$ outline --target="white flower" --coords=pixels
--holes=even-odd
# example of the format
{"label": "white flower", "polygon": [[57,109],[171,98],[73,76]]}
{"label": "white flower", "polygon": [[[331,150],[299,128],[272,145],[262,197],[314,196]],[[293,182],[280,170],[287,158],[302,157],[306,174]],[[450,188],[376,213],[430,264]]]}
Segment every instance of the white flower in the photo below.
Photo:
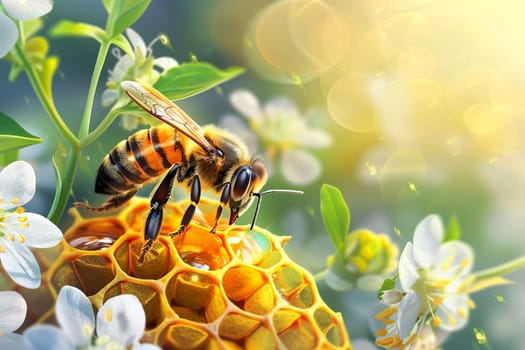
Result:
{"label": "white flower", "polygon": [[247,143],[249,148],[255,153],[258,149],[257,145],[259,140],[267,151],[263,156],[271,174],[273,162],[276,158],[280,157],[279,163],[282,174],[290,183],[301,185],[309,184],[321,174],[321,165],[318,159],[302,149],[307,148],[324,148],[331,144],[331,137],[322,130],[308,126],[305,120],[300,114],[294,103],[288,99],[283,97],[274,98],[262,106],[254,95],[249,90],[236,90],[230,96],[230,102],[247,120],[249,124],[249,129],[234,116],[228,115],[224,117],[222,123],[226,128],[235,130]]}
{"label": "white flower", "polygon": [[91,302],[79,289],[69,286],[64,286],[59,293],[55,308],[55,312],[60,328],[48,325],[34,326],[28,329],[24,334],[36,349],[108,349],[128,349],[131,345],[133,349],[144,350],[161,349],[155,345],[137,343],[144,333],[145,325],[145,316],[143,308],[138,298],[133,295],[125,294],[110,298],[105,302],[96,315],[96,322]]}
{"label": "white flower", "polygon": [[[51,0],[0,0],[1,4],[6,13],[12,18],[24,21],[40,17],[51,11],[53,4]],[[0,58],[7,54],[15,44],[18,37],[18,31],[14,22],[7,16],[4,13],[0,12],[0,31],[2,34],[2,38],[0,41]]]}
{"label": "white flower", "polygon": [[121,51],[117,49],[113,53],[118,60],[113,69],[109,71],[109,77],[107,83],[108,89],[104,91],[102,98],[102,102],[104,106],[110,106],[116,102],[119,98],[124,96],[121,91],[120,87],[120,83],[125,80],[133,80],[148,85],[153,85],[161,75],[171,68],[178,65],[177,61],[170,57],[153,58],[152,46],[158,41],[166,40],[164,36],[160,36],[156,38],[147,46],[139,34],[130,28],[127,28],[126,34],[133,48],[135,58],[128,55],[122,55]]}
{"label": "white flower", "polygon": [[12,332],[16,330],[21,326],[25,319],[27,310],[27,305],[23,297],[19,293],[12,291],[2,291],[0,294],[0,349],[15,349],[19,350],[26,349],[31,349],[29,342],[21,336]]}
{"label": "white flower", "polygon": [[15,161],[3,169],[0,173],[0,260],[5,270],[16,283],[27,288],[38,288],[41,282],[40,268],[33,254],[28,247],[41,248],[51,247],[59,243],[62,238],[61,230],[46,218],[38,214],[26,212],[23,206],[34,196],[36,185],[35,174],[32,167],[26,161]]}
{"label": "white flower", "polygon": [[458,330],[465,326],[468,320],[469,309],[473,304],[465,287],[468,283],[473,261],[473,252],[467,244],[457,241],[450,241],[443,243],[444,231],[441,219],[436,215],[429,215],[417,225],[412,242],[407,243],[400,257],[399,266],[399,280],[401,287],[405,294],[397,306],[392,306],[375,316],[377,320],[392,320],[384,323],[388,326],[376,332],[377,339],[375,344],[394,349],[404,346],[408,349],[433,349],[443,342],[449,332]]}

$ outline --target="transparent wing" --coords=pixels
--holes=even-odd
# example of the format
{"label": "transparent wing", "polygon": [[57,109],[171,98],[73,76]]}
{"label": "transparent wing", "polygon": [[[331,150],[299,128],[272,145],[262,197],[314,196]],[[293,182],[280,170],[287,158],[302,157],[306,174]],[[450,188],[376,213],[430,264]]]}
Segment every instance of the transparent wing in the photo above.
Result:
{"label": "transparent wing", "polygon": [[215,149],[204,136],[203,129],[194,121],[181,109],[158,91],[152,87],[143,85],[139,83],[131,81],[123,81],[120,86],[134,102],[143,109],[161,121],[173,127],[181,132],[198,144],[205,150],[210,153]]}

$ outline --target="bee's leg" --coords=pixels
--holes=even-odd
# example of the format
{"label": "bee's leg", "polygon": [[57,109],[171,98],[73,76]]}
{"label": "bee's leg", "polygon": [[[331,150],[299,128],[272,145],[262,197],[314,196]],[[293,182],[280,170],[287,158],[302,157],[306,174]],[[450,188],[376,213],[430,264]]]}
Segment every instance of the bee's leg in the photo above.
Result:
{"label": "bee's leg", "polygon": [[167,173],[157,187],[150,201],[150,210],[146,222],[144,232],[144,238],[146,241],[141,249],[141,253],[137,262],[140,266],[143,264],[146,253],[149,251],[161,228],[163,216],[163,208],[170,198],[173,184],[181,166],[176,164]]}
{"label": "bee's leg", "polygon": [[224,207],[228,202],[230,198],[231,182],[230,184],[229,182],[225,184],[221,194],[219,206],[218,206],[214,222],[214,226],[212,228],[210,232],[215,233],[222,211]]}
{"label": "bee's leg", "polygon": [[170,238],[186,231],[189,224],[190,224],[195,212],[197,206],[200,200],[201,190],[200,180],[197,174],[192,179],[190,196],[191,200],[191,204],[186,210],[182,218],[180,226],[177,230],[169,234]]}
{"label": "bee's leg", "polygon": [[117,195],[112,196],[99,207],[91,206],[83,202],[75,202],[72,204],[76,207],[82,207],[92,211],[100,212],[115,209],[121,206],[134,196],[137,192],[138,188],[136,188]]}

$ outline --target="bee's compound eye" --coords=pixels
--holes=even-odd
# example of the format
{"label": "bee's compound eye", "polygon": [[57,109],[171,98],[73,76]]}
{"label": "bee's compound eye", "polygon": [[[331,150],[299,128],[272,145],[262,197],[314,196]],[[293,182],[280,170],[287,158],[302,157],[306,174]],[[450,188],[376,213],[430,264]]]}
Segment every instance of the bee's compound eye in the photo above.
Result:
{"label": "bee's compound eye", "polygon": [[245,197],[250,187],[251,182],[252,178],[252,172],[249,167],[245,166],[238,168],[234,175],[232,182],[232,186],[231,197],[234,201],[238,201]]}
{"label": "bee's compound eye", "polygon": [[216,155],[221,158],[224,158],[224,154],[223,151],[217,148],[216,151]]}

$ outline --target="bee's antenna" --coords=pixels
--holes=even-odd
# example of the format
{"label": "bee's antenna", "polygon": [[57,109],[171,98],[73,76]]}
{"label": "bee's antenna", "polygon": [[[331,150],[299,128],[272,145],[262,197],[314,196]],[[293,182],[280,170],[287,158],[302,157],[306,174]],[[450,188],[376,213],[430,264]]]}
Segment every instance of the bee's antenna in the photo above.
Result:
{"label": "bee's antenna", "polygon": [[262,200],[262,196],[269,193],[277,193],[275,192],[283,193],[304,194],[304,192],[302,191],[297,190],[281,189],[271,189],[258,193],[252,193],[254,194],[252,195],[257,197],[257,202],[255,212],[250,226],[250,230],[252,230],[254,226],[259,213],[260,208]]}

